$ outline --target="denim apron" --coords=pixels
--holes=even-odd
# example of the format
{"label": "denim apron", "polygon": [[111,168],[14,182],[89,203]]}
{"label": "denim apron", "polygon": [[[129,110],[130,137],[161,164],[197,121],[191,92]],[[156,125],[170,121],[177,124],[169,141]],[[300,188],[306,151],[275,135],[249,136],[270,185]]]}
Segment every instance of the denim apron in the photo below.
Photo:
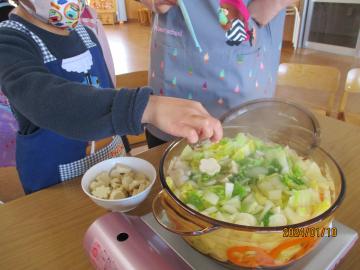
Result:
{"label": "denim apron", "polygon": [[[28,135],[17,134],[16,143],[16,164],[22,185],[26,193],[30,193],[41,189],[79,176],[85,173],[88,168],[97,163],[108,158],[123,155],[125,152],[121,137],[115,136],[109,145],[96,152],[86,156],[86,149],[88,142],[66,138],[61,135],[46,129],[40,128],[33,133]],[[42,55],[44,64],[52,74],[56,75],[71,81],[95,86],[99,88],[113,88],[113,86],[100,48],[91,39],[84,26],[78,25],[74,30],[79,35],[87,50],[83,53],[67,59],[57,59],[49,50],[44,42],[35,34],[28,29],[21,23],[14,21],[7,21],[0,24],[0,27],[5,27],[20,31],[31,37],[33,41],[37,44]]]}
{"label": "denim apron", "polygon": [[[197,49],[185,22],[183,15],[178,7],[173,7],[165,14],[156,14],[153,25],[151,47],[151,59],[149,77],[150,85],[157,94],[196,100],[201,102],[212,115],[219,117],[232,108],[237,106],[244,102],[259,98],[270,97],[274,95],[278,67],[279,63],[285,14],[283,11],[264,27],[259,27],[250,17],[249,28],[253,29],[255,38],[253,42],[245,41],[236,46],[229,41],[229,32],[224,31],[219,21],[218,14],[220,6],[220,0],[205,0],[199,1],[183,0],[189,14],[190,19],[200,45],[202,52]],[[153,127],[148,128],[152,134],[164,140],[172,139]],[[244,4],[248,4],[250,0],[244,0]]]}

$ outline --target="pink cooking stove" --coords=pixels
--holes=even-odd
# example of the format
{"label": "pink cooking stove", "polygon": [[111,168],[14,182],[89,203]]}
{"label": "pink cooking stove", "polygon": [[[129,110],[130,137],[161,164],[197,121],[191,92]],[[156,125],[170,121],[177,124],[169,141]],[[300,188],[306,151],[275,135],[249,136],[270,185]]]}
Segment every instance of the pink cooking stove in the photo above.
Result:
{"label": "pink cooking stove", "polygon": [[[130,216],[119,213],[113,212],[105,215],[96,220],[90,227],[86,233],[84,241],[84,247],[95,269],[105,270],[228,270],[225,267],[219,264],[194,250],[180,237],[168,231],[159,225],[151,213],[141,217]],[[358,236],[357,232],[334,220],[333,226],[337,228],[338,236],[334,237],[324,238],[314,252],[310,254],[302,260],[290,266],[288,269],[301,270],[327,270],[334,269],[341,260],[348,252],[357,240]]]}

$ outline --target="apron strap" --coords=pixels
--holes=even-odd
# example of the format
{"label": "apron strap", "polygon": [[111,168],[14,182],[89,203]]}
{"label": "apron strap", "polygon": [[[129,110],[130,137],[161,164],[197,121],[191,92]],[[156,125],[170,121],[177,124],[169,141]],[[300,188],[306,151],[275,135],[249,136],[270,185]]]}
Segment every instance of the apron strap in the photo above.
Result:
{"label": "apron strap", "polygon": [[19,22],[11,20],[7,20],[0,23],[0,28],[8,28],[19,31],[27,35],[28,36],[36,43],[40,50],[43,58],[44,64],[55,61],[57,60],[55,56],[51,53],[43,41],[35,34],[29,30],[26,26]]}
{"label": "apron strap", "polygon": [[66,181],[82,175],[91,167],[96,164],[107,159],[126,155],[125,150],[120,136],[115,136],[113,140],[109,145],[94,153],[82,159],[75,161],[71,163],[59,165],[59,172],[61,181]]}
{"label": "apron strap", "polygon": [[90,49],[97,46],[97,44],[93,42],[89,34],[86,29],[82,24],[78,24],[78,26],[74,29],[77,33],[83,42],[87,49]]}

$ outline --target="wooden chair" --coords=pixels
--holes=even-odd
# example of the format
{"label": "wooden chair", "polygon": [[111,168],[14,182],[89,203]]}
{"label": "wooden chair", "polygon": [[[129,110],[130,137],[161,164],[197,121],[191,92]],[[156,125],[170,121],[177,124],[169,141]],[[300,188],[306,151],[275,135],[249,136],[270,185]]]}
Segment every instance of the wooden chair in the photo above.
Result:
{"label": "wooden chair", "polygon": [[303,105],[321,114],[330,115],[334,105],[334,100],[339,87],[340,75],[339,70],[333,67],[316,65],[289,63],[284,63],[279,65],[276,95],[278,97],[287,99]]}
{"label": "wooden chair", "polygon": [[[339,107],[338,118],[345,121],[355,124],[360,125],[360,111],[359,107],[360,97],[360,68],[354,68],[349,71],[346,79],[344,92]],[[356,108],[357,110],[356,112],[352,111]],[[351,103],[355,104],[352,108]],[[349,101],[349,97],[351,97],[351,102]]]}
{"label": "wooden chair", "polygon": [[[148,85],[148,71],[136,71],[138,72],[134,72],[118,75],[116,77],[116,86],[118,89],[125,88],[136,88]],[[130,145],[141,144],[145,144],[146,140],[145,134],[142,134],[138,136],[130,136],[132,135],[127,136]]]}
{"label": "wooden chair", "polygon": [[138,20],[140,24],[147,26],[151,25],[152,19],[152,11],[147,8],[140,8],[138,11]]}
{"label": "wooden chair", "polygon": [[123,87],[130,88],[136,88],[144,86],[148,84],[148,71],[135,71],[137,72],[133,72],[121,74],[116,76],[116,87],[119,88],[125,88]]}

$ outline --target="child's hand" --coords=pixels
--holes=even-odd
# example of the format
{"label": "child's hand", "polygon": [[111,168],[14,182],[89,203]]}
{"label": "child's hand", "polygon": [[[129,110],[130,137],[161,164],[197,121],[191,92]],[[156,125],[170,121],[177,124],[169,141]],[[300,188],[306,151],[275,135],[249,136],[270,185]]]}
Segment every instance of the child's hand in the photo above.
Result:
{"label": "child's hand", "polygon": [[283,9],[295,3],[297,1],[295,0],[253,0],[249,3],[248,8],[250,13],[252,17],[256,22],[262,26],[266,25],[267,24]]}
{"label": "child's hand", "polygon": [[153,0],[154,2],[154,6],[157,12],[162,13],[166,13],[172,6],[177,5],[177,0]]}
{"label": "child's hand", "polygon": [[197,141],[209,138],[215,142],[219,141],[223,135],[223,130],[220,121],[212,117],[199,102],[190,101],[188,100],[168,97],[150,96],[148,105],[145,109],[142,120],[142,123],[148,123],[153,125],[165,132],[173,136],[186,138],[191,143],[196,143]]}
{"label": "child's hand", "polygon": [[141,2],[149,8],[154,11],[160,13],[166,13],[172,6],[177,5],[177,0],[135,0]]}

